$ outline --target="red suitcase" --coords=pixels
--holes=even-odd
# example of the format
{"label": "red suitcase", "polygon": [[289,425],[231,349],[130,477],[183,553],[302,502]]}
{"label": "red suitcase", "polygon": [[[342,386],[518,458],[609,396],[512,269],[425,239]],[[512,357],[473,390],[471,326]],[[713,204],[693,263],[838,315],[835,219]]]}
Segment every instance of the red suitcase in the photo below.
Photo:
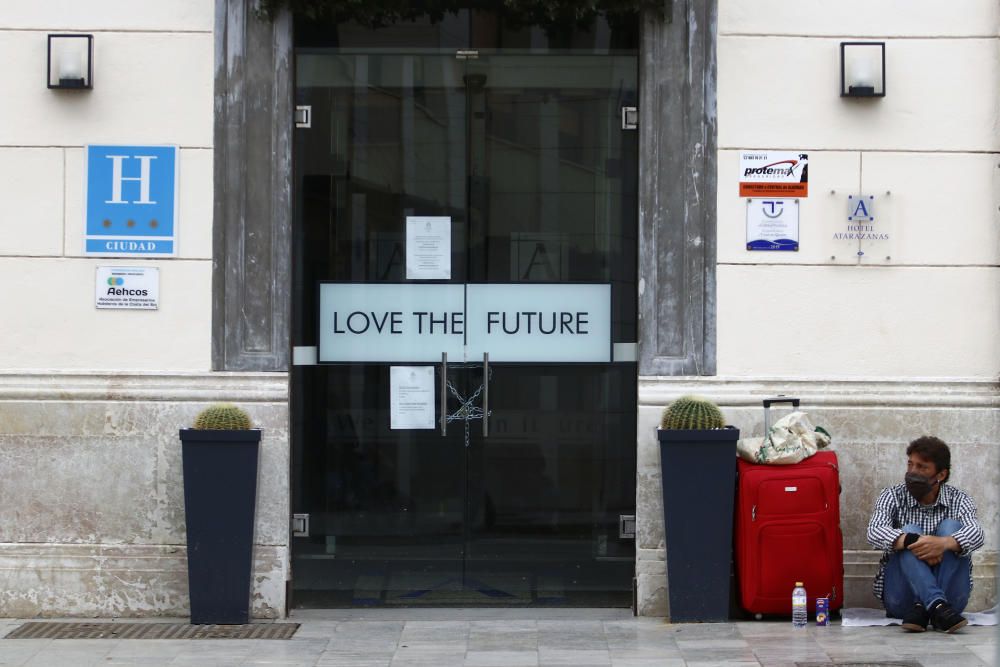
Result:
{"label": "red suitcase", "polygon": [[843,607],[843,553],[839,505],[840,484],[836,452],[821,451],[801,462],[791,465],[760,465],[738,460],[738,481],[734,544],[737,580],[741,607],[750,613],[791,615],[791,592],[797,581],[802,581],[807,591],[810,612],[815,615],[815,598],[828,597],[831,612]]}

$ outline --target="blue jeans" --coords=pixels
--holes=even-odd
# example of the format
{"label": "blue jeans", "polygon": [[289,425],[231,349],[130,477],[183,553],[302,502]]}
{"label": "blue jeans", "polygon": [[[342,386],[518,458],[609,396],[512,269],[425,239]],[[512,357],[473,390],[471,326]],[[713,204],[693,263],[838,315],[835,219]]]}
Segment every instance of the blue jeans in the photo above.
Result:
{"label": "blue jeans", "polygon": [[[966,607],[970,593],[970,580],[971,558],[960,557],[951,551],[945,551],[942,561],[938,565],[930,566],[919,559],[908,550],[904,549],[893,553],[886,565],[883,595],[883,601],[887,616],[901,618],[918,602],[926,608],[938,600],[944,600],[960,614]],[[961,529],[962,523],[954,519],[943,519],[934,532],[935,536],[949,536]],[[919,526],[907,525],[901,529],[908,533],[920,533]]]}

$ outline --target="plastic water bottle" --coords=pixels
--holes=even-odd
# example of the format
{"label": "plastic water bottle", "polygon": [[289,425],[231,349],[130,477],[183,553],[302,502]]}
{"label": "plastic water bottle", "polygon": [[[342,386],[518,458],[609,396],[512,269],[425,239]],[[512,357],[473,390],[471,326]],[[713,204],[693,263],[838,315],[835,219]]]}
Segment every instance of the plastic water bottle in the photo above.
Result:
{"label": "plastic water bottle", "polygon": [[792,594],[792,621],[793,627],[799,628],[800,627],[804,628],[807,624],[807,593],[805,588],[803,582],[796,582]]}

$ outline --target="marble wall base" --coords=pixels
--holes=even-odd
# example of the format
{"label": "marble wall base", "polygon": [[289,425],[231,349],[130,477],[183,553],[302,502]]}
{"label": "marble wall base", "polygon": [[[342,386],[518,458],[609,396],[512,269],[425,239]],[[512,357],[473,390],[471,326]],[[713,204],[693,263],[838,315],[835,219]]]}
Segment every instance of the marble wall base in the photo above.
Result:
{"label": "marble wall base", "polygon": [[254,551],[253,616],[261,618],[283,617],[289,568],[289,442],[287,374],[279,373],[137,374],[21,374],[0,375],[0,582],[0,617],[100,617],[185,616],[189,614],[181,446],[177,430],[190,426],[199,410],[216,401],[233,402],[246,409],[262,436]]}
{"label": "marble wall base", "polygon": [[976,611],[996,604],[997,555],[1000,536],[1000,394],[995,383],[975,381],[942,381],[938,382],[833,380],[751,381],[720,378],[641,378],[639,395],[637,493],[637,612],[641,615],[669,617],[665,561],[669,556],[669,545],[664,544],[659,449],[655,433],[662,407],[678,396],[691,393],[707,396],[719,403],[729,423],[740,428],[742,437],[763,435],[762,398],[782,394],[802,398],[801,406],[816,425],[824,426],[833,435],[833,448],[839,456],[842,491],[840,501],[845,554],[845,601],[847,606],[876,607],[879,603],[871,594],[871,584],[880,555],[868,546],[864,535],[875,498],[882,488],[903,481],[906,444],[923,434],[936,435],[948,443],[952,452],[952,484],[969,492],[978,504],[979,517],[987,533],[985,546],[974,558],[974,589],[969,608]]}
{"label": "marble wall base", "polygon": [[[23,618],[50,617],[187,617],[190,613],[186,550],[184,546],[25,544],[1,544],[0,549],[0,570],[5,585],[0,589],[0,617]],[[286,546],[258,545],[254,547],[252,614],[254,618],[278,618],[284,615],[285,583],[288,567]]]}

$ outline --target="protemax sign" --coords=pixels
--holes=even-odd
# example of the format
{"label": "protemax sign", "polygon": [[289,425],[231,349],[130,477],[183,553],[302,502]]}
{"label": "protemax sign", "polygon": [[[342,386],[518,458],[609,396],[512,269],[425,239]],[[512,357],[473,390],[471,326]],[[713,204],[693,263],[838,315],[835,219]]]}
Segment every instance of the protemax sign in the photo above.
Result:
{"label": "protemax sign", "polygon": [[741,197],[783,197],[788,198],[808,196],[808,155],[804,153],[781,151],[740,151],[740,183],[739,192]]}
{"label": "protemax sign", "polygon": [[320,288],[320,321],[318,362],[439,362],[445,352],[450,362],[481,361],[485,352],[493,362],[611,362],[611,287],[607,284],[385,284],[321,283]]}

